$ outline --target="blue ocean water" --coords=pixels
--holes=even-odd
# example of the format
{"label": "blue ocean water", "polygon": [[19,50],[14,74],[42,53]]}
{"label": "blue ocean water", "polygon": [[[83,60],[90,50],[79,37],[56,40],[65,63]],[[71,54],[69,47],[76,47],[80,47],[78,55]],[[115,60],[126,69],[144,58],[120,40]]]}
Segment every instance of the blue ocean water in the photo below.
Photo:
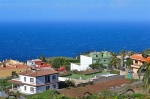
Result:
{"label": "blue ocean water", "polygon": [[147,22],[122,22],[124,23],[118,22],[106,22],[108,23],[102,22],[91,22],[87,23],[83,22],[76,22],[72,23],[70,22],[66,23],[60,22],[38,22],[36,23],[0,23],[0,61],[4,60],[5,59],[14,59],[22,61],[26,61],[26,60],[40,57],[41,54],[44,54],[46,57],[61,56],[75,57],[80,53],[90,51],[97,51],[106,50],[111,51],[118,52],[122,49],[136,51],[134,52],[139,52],[148,48],[150,48],[150,24]]}

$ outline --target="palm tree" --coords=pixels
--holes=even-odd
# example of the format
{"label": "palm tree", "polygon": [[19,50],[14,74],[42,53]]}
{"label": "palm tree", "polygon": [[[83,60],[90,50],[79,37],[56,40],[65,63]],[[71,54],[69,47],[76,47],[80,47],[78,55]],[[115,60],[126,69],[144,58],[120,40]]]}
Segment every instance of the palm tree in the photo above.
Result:
{"label": "palm tree", "polygon": [[113,52],[111,52],[112,58],[109,64],[111,66],[113,67],[111,68],[114,68],[116,64],[116,61],[115,61],[117,57],[117,54]]}
{"label": "palm tree", "polygon": [[131,70],[131,64],[132,66],[133,62],[131,58],[127,58],[125,62],[125,63],[129,70],[130,68]]}
{"label": "palm tree", "polygon": [[150,53],[143,53],[142,55],[144,59],[145,57],[145,63],[139,68],[138,73],[140,79],[140,75],[143,69],[146,69],[143,79],[144,84],[143,85],[144,90],[149,91],[150,93],[150,61],[146,58],[148,58],[149,55],[150,57]]}
{"label": "palm tree", "polygon": [[126,52],[127,51],[123,50],[121,52],[121,71],[123,69],[124,63],[124,58],[126,54]]}

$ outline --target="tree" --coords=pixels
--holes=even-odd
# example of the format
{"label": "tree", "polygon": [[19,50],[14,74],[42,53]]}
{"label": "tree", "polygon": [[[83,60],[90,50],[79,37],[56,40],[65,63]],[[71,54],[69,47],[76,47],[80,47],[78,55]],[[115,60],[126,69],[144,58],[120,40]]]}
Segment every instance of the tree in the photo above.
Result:
{"label": "tree", "polygon": [[143,85],[144,90],[149,91],[150,93],[150,61],[148,60],[148,56],[150,56],[150,53],[143,53],[142,55],[144,59],[145,57],[145,63],[139,68],[138,73],[140,79],[140,75],[143,69],[146,69],[143,79],[144,84]]}
{"label": "tree", "polygon": [[98,63],[95,63],[88,66],[91,67],[93,69],[98,69],[105,68],[103,65],[103,64],[96,62]]}
{"label": "tree", "polygon": [[75,82],[71,80],[66,80],[65,82],[68,86],[69,87],[75,87]]}
{"label": "tree", "polygon": [[126,52],[127,51],[123,50],[121,52],[121,71],[123,69],[124,63],[124,58],[126,54]]}
{"label": "tree", "polygon": [[42,56],[41,54],[40,59],[44,62],[46,62],[46,60],[43,54]]}
{"label": "tree", "polygon": [[117,54],[113,52],[111,52],[112,58],[109,64],[113,69],[116,65],[117,61],[116,62],[117,56]]}
{"label": "tree", "polygon": [[132,64],[133,64],[133,62],[131,58],[127,58],[125,62],[125,63],[128,67],[128,69],[130,69]]}
{"label": "tree", "polygon": [[63,65],[64,62],[64,58],[58,57],[53,60],[52,65],[53,67],[58,68]]}

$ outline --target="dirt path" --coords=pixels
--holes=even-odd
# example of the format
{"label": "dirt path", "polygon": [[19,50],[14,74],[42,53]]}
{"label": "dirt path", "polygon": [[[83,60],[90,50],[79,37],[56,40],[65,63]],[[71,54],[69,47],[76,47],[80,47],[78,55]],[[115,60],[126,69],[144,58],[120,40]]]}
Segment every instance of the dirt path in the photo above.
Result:
{"label": "dirt path", "polygon": [[59,90],[60,93],[66,95],[64,96],[73,97],[77,97],[83,95],[83,93],[87,92],[94,93],[98,93],[103,90],[108,89],[111,87],[120,86],[123,84],[129,84],[130,82],[130,80],[124,79],[120,79],[118,80],[114,80],[110,81],[97,84],[92,85],[88,85],[84,87],[73,88],[69,89],[65,89]]}

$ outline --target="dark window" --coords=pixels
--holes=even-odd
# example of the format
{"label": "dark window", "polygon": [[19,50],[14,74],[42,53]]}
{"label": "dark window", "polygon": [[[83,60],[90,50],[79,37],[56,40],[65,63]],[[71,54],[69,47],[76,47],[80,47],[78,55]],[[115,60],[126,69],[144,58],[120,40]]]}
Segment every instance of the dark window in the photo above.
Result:
{"label": "dark window", "polygon": [[45,77],[45,83],[51,82],[50,81],[50,77],[51,76],[47,75]]}
{"label": "dark window", "polygon": [[26,77],[24,77],[24,82],[26,82]]}
{"label": "dark window", "polygon": [[53,75],[53,79],[56,79],[56,75]]}
{"label": "dark window", "polygon": [[53,85],[53,88],[56,88],[56,85]]}
{"label": "dark window", "polygon": [[24,90],[26,90],[26,86],[24,86]]}
{"label": "dark window", "polygon": [[144,62],[143,60],[142,64],[146,63]]}
{"label": "dark window", "polygon": [[95,56],[98,57],[98,55]]}
{"label": "dark window", "polygon": [[49,90],[50,88],[50,86],[46,86],[46,90]]}
{"label": "dark window", "polygon": [[32,78],[30,78],[30,82],[32,82],[33,84],[34,80],[33,78]]}
{"label": "dark window", "polygon": [[103,56],[103,52],[101,56],[102,58]]}
{"label": "dark window", "polygon": [[30,92],[34,92],[34,88],[32,87],[30,87]]}
{"label": "dark window", "polygon": [[106,62],[106,60],[103,61]]}
{"label": "dark window", "polygon": [[138,64],[138,62],[139,61],[135,60],[135,64]]}

